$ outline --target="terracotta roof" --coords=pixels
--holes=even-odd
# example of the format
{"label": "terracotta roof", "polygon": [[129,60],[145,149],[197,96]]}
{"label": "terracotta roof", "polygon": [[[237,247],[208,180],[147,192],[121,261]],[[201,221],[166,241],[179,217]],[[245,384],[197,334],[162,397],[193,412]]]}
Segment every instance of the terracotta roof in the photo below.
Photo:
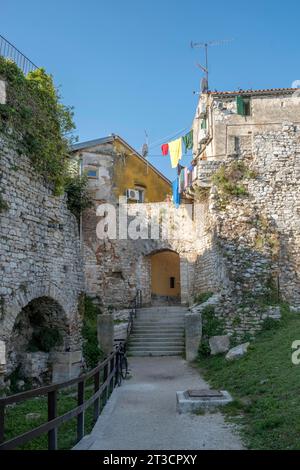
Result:
{"label": "terracotta roof", "polygon": [[209,91],[208,94],[215,96],[225,95],[226,96],[247,95],[258,95],[279,94],[291,94],[295,92],[297,90],[299,90],[299,88],[272,88],[270,89],[260,89],[256,90],[250,89],[246,90],[228,91]]}

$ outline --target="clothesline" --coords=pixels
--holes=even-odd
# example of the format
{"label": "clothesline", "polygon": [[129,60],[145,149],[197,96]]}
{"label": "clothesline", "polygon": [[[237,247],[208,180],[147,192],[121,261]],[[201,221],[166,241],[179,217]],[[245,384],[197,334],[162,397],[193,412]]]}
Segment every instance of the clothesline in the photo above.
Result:
{"label": "clothesline", "polygon": [[158,140],[153,142],[154,143],[149,144],[149,148],[153,148],[158,146],[162,144],[168,140],[169,139],[171,139],[184,132],[191,127],[189,126],[188,126],[184,128],[163,138],[159,139]]}

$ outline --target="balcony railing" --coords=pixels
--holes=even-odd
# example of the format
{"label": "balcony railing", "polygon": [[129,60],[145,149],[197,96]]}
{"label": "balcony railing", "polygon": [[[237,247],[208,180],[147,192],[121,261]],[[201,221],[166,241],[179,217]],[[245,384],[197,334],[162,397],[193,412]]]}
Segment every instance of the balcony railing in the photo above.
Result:
{"label": "balcony railing", "polygon": [[17,66],[22,70],[25,75],[29,72],[39,68],[31,61],[13,45],[0,34],[0,56],[11,60],[16,63]]}

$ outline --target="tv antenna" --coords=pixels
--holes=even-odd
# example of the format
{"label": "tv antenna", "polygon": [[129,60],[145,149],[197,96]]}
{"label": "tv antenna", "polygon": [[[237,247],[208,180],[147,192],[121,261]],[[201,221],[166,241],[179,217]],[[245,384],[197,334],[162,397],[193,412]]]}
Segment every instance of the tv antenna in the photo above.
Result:
{"label": "tv antenna", "polygon": [[208,77],[209,73],[208,66],[208,47],[213,46],[217,46],[225,44],[229,42],[233,41],[233,39],[225,39],[221,40],[214,40],[206,42],[195,42],[191,41],[191,48],[204,48],[205,50],[205,66],[198,64],[197,65],[205,74],[205,78],[203,82],[202,83],[202,91],[207,91],[208,89]]}

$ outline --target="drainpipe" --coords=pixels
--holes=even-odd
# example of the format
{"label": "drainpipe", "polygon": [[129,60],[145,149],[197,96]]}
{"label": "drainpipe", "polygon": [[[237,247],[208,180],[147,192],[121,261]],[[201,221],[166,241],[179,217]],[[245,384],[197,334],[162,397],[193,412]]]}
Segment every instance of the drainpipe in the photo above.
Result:
{"label": "drainpipe", "polygon": [[[83,254],[83,236],[82,219],[82,213],[80,213],[79,228],[80,245],[81,249],[81,253]],[[81,158],[80,157],[79,164],[79,176],[81,177],[83,173],[83,162]]]}

